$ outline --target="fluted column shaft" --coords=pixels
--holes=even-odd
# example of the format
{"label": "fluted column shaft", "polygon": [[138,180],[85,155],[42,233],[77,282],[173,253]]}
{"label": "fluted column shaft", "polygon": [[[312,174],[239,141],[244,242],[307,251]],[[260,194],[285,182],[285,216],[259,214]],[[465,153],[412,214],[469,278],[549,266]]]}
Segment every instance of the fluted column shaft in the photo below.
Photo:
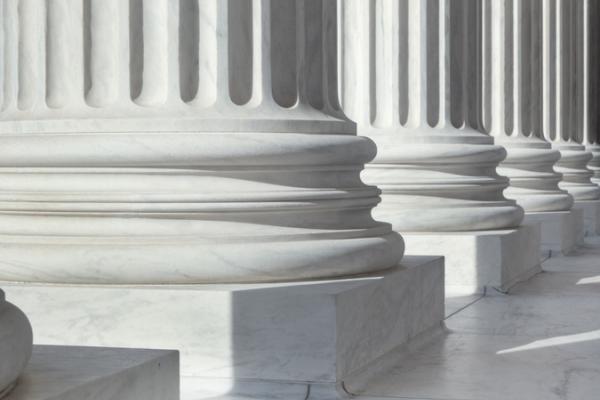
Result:
{"label": "fluted column shaft", "polygon": [[528,212],[548,212],[569,210],[574,202],[572,196],[558,186],[563,175],[555,172],[553,167],[560,158],[560,151],[551,148],[551,144],[543,138],[542,123],[544,116],[543,100],[542,55],[541,39],[543,27],[543,8],[550,4],[539,0],[484,0],[484,30],[487,34],[483,47],[487,53],[484,58],[485,77],[489,82],[490,93],[485,99],[483,107],[489,131],[498,144],[503,145],[507,151],[507,157],[500,165],[498,172],[510,178],[510,184],[504,193],[509,198],[515,199]]}
{"label": "fluted column shaft", "polygon": [[585,148],[584,139],[584,127],[587,123],[584,119],[587,91],[585,82],[587,74],[584,27],[587,0],[554,0],[548,2],[549,6],[544,13],[544,47],[547,54],[544,71],[546,83],[550,86],[550,99],[554,103],[551,115],[546,124],[545,135],[552,141],[553,147],[561,151],[561,158],[556,165],[556,170],[564,175],[559,185],[562,189],[567,190],[576,200],[600,200],[600,188],[590,180],[594,173],[586,166],[593,158],[592,153]]}
{"label": "fluted column shaft", "polygon": [[397,231],[461,231],[508,228],[519,225],[524,211],[512,200],[507,200],[502,193],[509,181],[496,173],[496,167],[506,154],[502,147],[493,144],[493,138],[479,132],[480,116],[477,105],[481,102],[482,71],[479,67],[481,28],[481,3],[460,0],[410,1],[382,0],[371,2],[352,0],[344,2],[342,101],[344,110],[359,126],[359,132],[372,138],[378,145],[378,156],[366,169],[364,177],[369,183],[377,184],[383,191],[383,203],[375,212],[376,218],[392,222]]}
{"label": "fluted column shaft", "polygon": [[337,96],[336,1],[241,0],[5,0],[0,7],[4,24],[2,89],[4,94],[0,116],[0,260],[0,280],[84,283],[184,283],[270,281],[337,276],[371,271],[394,266],[403,253],[402,240],[389,225],[372,220],[371,209],[379,202],[378,189],[360,182],[361,167],[375,155],[376,148],[369,139],[356,137],[354,125],[341,117]]}
{"label": "fluted column shaft", "polygon": [[581,77],[583,85],[583,143],[586,147],[587,151],[591,152],[593,157],[588,164],[588,168],[592,171],[593,175],[591,181],[597,185],[600,184],[600,98],[600,52],[598,45],[600,38],[600,29],[598,26],[597,21],[600,16],[600,6],[597,1],[589,0],[584,0],[582,6],[583,19],[582,24],[583,29],[580,44],[582,48],[583,60],[583,72]]}
{"label": "fluted column shaft", "polygon": [[[328,71],[322,66],[336,49],[323,38],[336,33],[324,31],[323,18],[335,18],[335,4],[327,0],[304,6],[305,2],[272,2],[268,0],[132,0],[6,0],[1,8],[5,27],[2,53],[4,61],[1,133],[21,132],[186,131],[222,131],[241,130],[240,121],[250,120],[254,130],[283,132],[298,129],[288,127],[287,120],[306,121],[302,131],[353,132],[351,124],[331,117],[335,112],[335,87],[326,83],[333,79],[331,61]],[[271,22],[271,13],[286,17],[290,23]],[[330,122],[314,128],[313,120],[324,120]],[[327,8],[333,9],[327,17]],[[271,44],[271,35],[277,39]],[[312,12],[311,20],[305,15]]]}

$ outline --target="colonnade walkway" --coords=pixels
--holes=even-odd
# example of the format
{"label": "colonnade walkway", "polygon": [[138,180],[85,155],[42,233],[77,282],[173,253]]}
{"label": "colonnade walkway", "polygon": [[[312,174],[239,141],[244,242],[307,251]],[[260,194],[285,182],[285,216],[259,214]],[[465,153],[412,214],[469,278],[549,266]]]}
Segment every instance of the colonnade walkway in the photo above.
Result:
{"label": "colonnade walkway", "polygon": [[418,400],[521,400],[576,400],[600,398],[600,237],[592,237],[572,255],[547,258],[542,265],[544,271],[531,279],[514,287],[507,295],[489,294],[473,301],[462,309],[447,307],[446,332],[402,357],[402,361],[370,383],[359,398],[363,400],[379,400],[392,398]]}

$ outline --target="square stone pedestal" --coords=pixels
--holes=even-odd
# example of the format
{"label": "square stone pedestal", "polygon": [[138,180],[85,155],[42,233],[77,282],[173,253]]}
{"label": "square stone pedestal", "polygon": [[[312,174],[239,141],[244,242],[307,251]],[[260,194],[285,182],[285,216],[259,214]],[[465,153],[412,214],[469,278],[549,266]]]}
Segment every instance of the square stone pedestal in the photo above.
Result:
{"label": "square stone pedestal", "polygon": [[[505,292],[516,283],[527,279],[540,271],[540,227],[538,223],[532,225],[523,225],[515,229],[488,231],[436,233],[402,233],[406,243],[406,250],[410,254],[443,255],[445,259],[445,281],[447,293],[458,294],[484,293],[487,288],[493,288],[501,292]],[[489,294],[495,290],[487,290]]]}
{"label": "square stone pedestal", "polygon": [[526,213],[524,222],[528,224],[534,224],[539,223],[541,230],[541,248],[543,257],[547,257],[556,254],[561,254],[566,255],[574,251],[578,244],[578,239],[582,236],[584,231],[583,224],[583,210],[569,210],[571,211]]}
{"label": "square stone pedestal", "polygon": [[31,360],[16,386],[4,400],[179,400],[179,357],[176,351],[145,350],[54,346],[34,346]]}
{"label": "square stone pedestal", "polygon": [[600,233],[600,200],[589,200],[585,201],[577,200],[574,203],[573,209],[577,210],[581,210],[583,214],[584,228],[584,236],[594,236]]}
{"label": "square stone pedestal", "polygon": [[283,385],[284,391],[296,387],[304,394],[309,386],[329,387],[334,393],[342,381],[376,370],[377,360],[422,333],[439,329],[444,315],[444,265],[441,257],[406,257],[400,266],[381,273],[336,280],[265,284],[225,285],[129,286],[72,286],[1,283],[6,295],[27,314],[33,326],[37,343],[122,347],[171,348],[180,350],[184,400],[194,398],[185,394],[188,389],[194,391],[196,398],[201,398],[199,393],[218,390],[242,392],[248,388],[272,393]]}

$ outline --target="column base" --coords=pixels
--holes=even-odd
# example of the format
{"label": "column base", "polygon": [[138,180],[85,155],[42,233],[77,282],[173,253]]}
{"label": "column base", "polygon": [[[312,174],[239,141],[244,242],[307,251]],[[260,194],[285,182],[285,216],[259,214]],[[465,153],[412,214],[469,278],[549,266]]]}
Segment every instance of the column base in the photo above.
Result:
{"label": "column base", "polygon": [[584,236],[594,236],[600,233],[600,200],[576,200],[574,204],[573,208],[577,210],[581,210],[583,212],[584,232]]}
{"label": "column base", "polygon": [[7,394],[13,389],[15,382],[25,368],[30,358],[32,350],[33,336],[30,324],[27,317],[21,310],[11,303],[6,301],[4,292],[0,289],[0,399],[4,399]]}
{"label": "column base", "polygon": [[362,375],[367,366],[371,374],[378,359],[422,333],[440,328],[444,313],[444,262],[440,257],[406,257],[398,267],[379,273],[343,279],[264,284],[131,286],[89,286],[6,283],[4,289],[29,315],[38,343],[120,347],[169,348],[180,350],[183,383],[193,391],[207,390],[224,385],[241,392],[252,386],[265,388],[269,393],[272,382],[285,382],[284,386],[298,384],[306,390],[307,384],[335,388],[352,376]]}
{"label": "column base", "polygon": [[0,390],[0,399],[4,399],[10,393],[11,393],[16,386],[17,381],[15,381],[13,382],[4,388]]}
{"label": "column base", "polygon": [[541,250],[543,258],[557,254],[567,255],[574,251],[578,244],[578,239],[583,231],[583,214],[582,210],[570,210],[568,211],[546,212],[538,212],[526,213],[524,222],[528,224],[534,224],[539,223],[541,227]]}
{"label": "column base", "polygon": [[111,399],[128,400],[179,400],[179,377],[178,354],[174,351],[121,349],[51,346],[35,346],[31,360],[15,388],[4,400],[107,400]]}
{"label": "column base", "polygon": [[440,255],[445,256],[445,279],[446,291],[455,294],[468,294],[485,292],[487,288],[493,288],[501,292],[505,292],[515,284],[528,278],[541,271],[540,262],[540,228],[538,224],[524,225],[514,229],[487,231],[457,232],[441,233],[402,233],[407,248],[411,254]]}

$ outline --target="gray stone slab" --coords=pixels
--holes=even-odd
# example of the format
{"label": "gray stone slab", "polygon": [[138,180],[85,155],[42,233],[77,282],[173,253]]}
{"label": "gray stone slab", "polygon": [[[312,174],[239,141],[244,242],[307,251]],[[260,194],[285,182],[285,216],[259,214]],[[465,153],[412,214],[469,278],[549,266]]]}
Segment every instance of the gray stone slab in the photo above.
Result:
{"label": "gray stone slab", "polygon": [[32,358],[16,387],[4,400],[179,400],[179,357],[177,351],[108,348],[52,346],[34,346]]}

